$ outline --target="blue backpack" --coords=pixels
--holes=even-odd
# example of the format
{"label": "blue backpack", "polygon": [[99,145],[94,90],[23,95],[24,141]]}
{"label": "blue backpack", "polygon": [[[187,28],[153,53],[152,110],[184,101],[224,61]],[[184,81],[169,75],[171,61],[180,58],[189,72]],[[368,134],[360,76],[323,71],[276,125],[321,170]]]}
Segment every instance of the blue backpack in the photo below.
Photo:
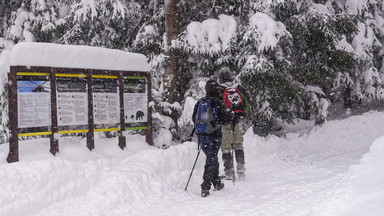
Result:
{"label": "blue backpack", "polygon": [[212,125],[212,122],[216,120],[218,116],[217,117],[218,108],[217,104],[213,104],[210,99],[206,99],[199,102],[197,113],[195,117],[195,126],[197,134],[208,134],[212,133],[221,127],[220,126],[219,124],[215,124],[215,126]]}

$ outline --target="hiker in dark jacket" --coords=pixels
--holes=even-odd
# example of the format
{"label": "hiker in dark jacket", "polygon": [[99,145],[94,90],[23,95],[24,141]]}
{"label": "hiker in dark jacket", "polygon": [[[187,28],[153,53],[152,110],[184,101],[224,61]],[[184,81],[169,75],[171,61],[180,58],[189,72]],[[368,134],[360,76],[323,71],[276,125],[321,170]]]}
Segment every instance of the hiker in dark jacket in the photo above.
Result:
{"label": "hiker in dark jacket", "polygon": [[[198,137],[198,141],[201,148],[206,156],[206,160],[204,168],[203,181],[201,185],[202,191],[200,196],[204,197],[208,196],[212,184],[215,191],[221,190],[224,186],[219,175],[219,171],[218,152],[220,148],[222,139],[221,128],[222,121],[225,116],[225,112],[224,107],[222,101],[219,96],[220,96],[219,87],[218,83],[213,80],[209,80],[206,84],[205,88],[206,92],[206,97],[202,98],[196,103],[192,117],[195,124]],[[216,117],[211,123],[210,129],[207,129],[207,132],[199,133],[199,116],[201,116],[201,112],[202,107],[201,103],[206,103],[207,100],[210,101],[210,105],[215,112]]]}
{"label": "hiker in dark jacket", "polygon": [[[241,129],[241,121],[247,117],[249,110],[248,99],[245,89],[240,85],[233,83],[232,75],[228,68],[224,68],[219,71],[218,77],[218,81],[220,84],[221,99],[224,97],[224,93],[226,89],[235,88],[239,90],[241,97],[242,103],[234,107],[230,107],[226,106],[227,111],[233,112],[233,119],[227,119],[223,122],[222,129],[222,144],[221,149],[223,154],[222,157],[224,168],[224,179],[232,179],[234,175],[233,158],[231,151],[233,147],[235,156],[237,164],[237,173],[240,180],[245,180],[245,163],[243,141],[243,137]],[[231,136],[233,136],[233,146],[231,142]],[[232,132],[232,127],[234,129]]]}

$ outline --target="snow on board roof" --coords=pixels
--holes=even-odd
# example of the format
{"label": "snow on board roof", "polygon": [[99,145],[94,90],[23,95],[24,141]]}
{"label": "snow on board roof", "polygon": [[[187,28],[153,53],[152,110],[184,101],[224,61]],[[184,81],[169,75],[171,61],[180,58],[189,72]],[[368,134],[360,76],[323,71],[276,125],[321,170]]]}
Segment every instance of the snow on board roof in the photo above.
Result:
{"label": "snow on board roof", "polygon": [[78,68],[108,70],[139,71],[143,71],[148,72],[150,69],[145,56],[141,54],[125,52],[120,50],[86,46],[76,45],[64,45],[48,43],[24,42],[23,43],[19,43],[12,48],[10,63],[11,66],[32,66],[53,67]]}

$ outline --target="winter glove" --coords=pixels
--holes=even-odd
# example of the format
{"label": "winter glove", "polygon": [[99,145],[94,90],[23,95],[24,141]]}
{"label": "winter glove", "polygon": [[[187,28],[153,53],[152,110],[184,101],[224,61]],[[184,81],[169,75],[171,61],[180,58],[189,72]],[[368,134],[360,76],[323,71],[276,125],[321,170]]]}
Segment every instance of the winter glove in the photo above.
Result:
{"label": "winter glove", "polygon": [[234,113],[230,111],[228,113],[226,110],[223,120],[223,124],[226,125],[231,123],[233,119],[234,115]]}
{"label": "winter glove", "polygon": [[211,122],[211,125],[214,129],[216,127],[217,121],[216,120]]}

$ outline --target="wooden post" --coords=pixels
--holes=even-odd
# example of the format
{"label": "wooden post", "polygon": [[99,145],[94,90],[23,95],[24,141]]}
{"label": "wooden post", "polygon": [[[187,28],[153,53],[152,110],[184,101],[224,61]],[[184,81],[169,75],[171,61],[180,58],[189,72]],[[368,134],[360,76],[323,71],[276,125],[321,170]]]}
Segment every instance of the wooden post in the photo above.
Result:
{"label": "wooden post", "polygon": [[9,116],[10,132],[9,149],[9,153],[7,159],[7,163],[15,162],[19,161],[19,155],[18,134],[18,115],[17,94],[17,68],[15,67],[11,67],[10,69],[10,73],[8,76],[8,91],[9,105],[8,103],[9,111]]}
{"label": "wooden post", "polygon": [[51,68],[50,78],[51,98],[51,117],[52,127],[51,125],[52,134],[50,137],[50,152],[54,155],[59,152],[59,146],[58,137],[56,140],[55,136],[58,132],[57,110],[57,103],[56,84],[56,68]]}
{"label": "wooden post", "polygon": [[148,116],[148,128],[146,131],[146,141],[149,145],[153,145],[153,137],[152,120],[152,109],[149,105],[149,104],[151,101],[151,74],[148,72],[146,76],[147,78],[147,85],[148,93],[147,91],[148,101],[148,112],[147,110]]}
{"label": "wooden post", "polygon": [[94,148],[94,120],[93,115],[94,117],[93,96],[93,91],[92,74],[92,70],[90,69],[88,69],[86,73],[87,74],[88,98],[88,125],[87,142],[87,148],[88,146],[89,150],[93,150]]}
{"label": "wooden post", "polygon": [[124,108],[124,89],[122,77],[122,73],[120,71],[118,74],[119,91],[120,111],[120,132],[119,130],[118,135],[119,142],[118,144],[121,149],[124,149],[126,146],[126,139],[124,135],[125,128],[125,124],[124,115],[125,117]]}

